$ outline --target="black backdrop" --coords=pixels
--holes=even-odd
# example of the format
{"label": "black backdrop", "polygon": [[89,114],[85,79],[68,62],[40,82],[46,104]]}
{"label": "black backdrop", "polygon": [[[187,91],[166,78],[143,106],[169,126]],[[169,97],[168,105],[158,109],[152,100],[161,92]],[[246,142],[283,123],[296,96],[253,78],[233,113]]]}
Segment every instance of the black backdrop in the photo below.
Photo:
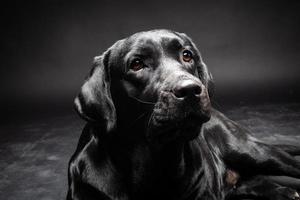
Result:
{"label": "black backdrop", "polygon": [[112,0],[71,2],[58,0],[36,1],[23,1],[1,3],[2,16],[1,45],[5,49],[1,56],[1,106],[10,114],[16,113],[20,114],[25,110],[32,114],[37,112],[41,113],[47,110],[71,109],[73,99],[90,67],[93,56],[98,55],[117,40],[138,31],[159,28],[165,28],[187,33],[192,37],[202,53],[204,60],[213,74],[216,84],[216,101],[220,104],[245,102],[250,103],[266,103],[280,101],[298,101],[300,88],[300,1],[238,1],[164,1],[160,0],[144,1],[120,1]]}

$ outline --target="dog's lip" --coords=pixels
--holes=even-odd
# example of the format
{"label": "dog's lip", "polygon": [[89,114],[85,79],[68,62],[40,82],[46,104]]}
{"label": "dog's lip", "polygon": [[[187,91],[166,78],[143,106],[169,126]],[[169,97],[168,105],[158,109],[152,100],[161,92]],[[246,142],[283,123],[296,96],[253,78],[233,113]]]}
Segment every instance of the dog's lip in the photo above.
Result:
{"label": "dog's lip", "polygon": [[181,120],[188,123],[204,123],[210,120],[211,115],[209,111],[208,113],[206,112],[201,111],[198,113],[191,113],[186,116]]}
{"label": "dog's lip", "polygon": [[152,141],[171,141],[177,138],[183,138],[181,137],[193,139],[195,137],[192,135],[198,135],[200,130],[198,130],[205,122],[209,120],[207,117],[203,117],[202,115],[194,114],[190,114],[185,117],[179,120],[173,119],[165,119],[159,120],[160,124],[159,126],[155,128],[154,132],[153,133],[148,135],[148,138]]}
{"label": "dog's lip", "polygon": [[206,113],[201,112],[197,113],[190,113],[185,116],[181,117],[170,118],[169,115],[159,114],[156,115],[160,117],[159,118],[155,118],[156,122],[160,124],[159,126],[163,126],[168,127],[170,126],[174,128],[179,129],[182,127],[184,127],[187,125],[191,124],[191,126],[199,124],[200,125],[201,125],[206,122],[209,121],[211,116],[210,113]]}
{"label": "dog's lip", "polygon": [[185,116],[173,117],[169,117],[174,115],[170,114],[156,113],[155,116],[156,117],[155,119],[157,123],[164,125],[175,123],[176,123],[177,127],[179,125],[183,125],[187,123],[205,123],[209,121],[211,117],[211,112],[209,111],[201,111],[198,113],[192,113],[188,114]]}

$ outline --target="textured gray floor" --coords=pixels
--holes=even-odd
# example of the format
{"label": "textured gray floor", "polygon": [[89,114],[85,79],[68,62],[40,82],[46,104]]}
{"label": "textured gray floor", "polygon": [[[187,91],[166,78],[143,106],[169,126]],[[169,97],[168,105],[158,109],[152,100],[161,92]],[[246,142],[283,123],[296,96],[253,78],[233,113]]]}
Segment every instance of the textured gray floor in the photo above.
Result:
{"label": "textured gray floor", "polygon": [[[51,200],[64,199],[66,194],[67,178],[67,163],[76,146],[84,122],[75,115],[70,114],[46,119],[40,119],[18,125],[14,124],[6,125],[0,128],[0,200]],[[271,105],[249,106],[239,106],[223,109],[228,116],[246,126],[253,132],[255,136],[267,141],[276,143],[278,141],[291,144],[300,145],[300,104],[275,104]]]}

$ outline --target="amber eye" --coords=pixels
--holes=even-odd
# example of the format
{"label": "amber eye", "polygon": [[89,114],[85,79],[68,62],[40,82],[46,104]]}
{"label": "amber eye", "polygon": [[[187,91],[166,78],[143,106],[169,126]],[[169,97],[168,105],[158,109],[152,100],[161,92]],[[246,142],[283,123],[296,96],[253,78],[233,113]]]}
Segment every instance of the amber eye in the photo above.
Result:
{"label": "amber eye", "polygon": [[133,71],[137,71],[143,68],[144,66],[144,64],[142,60],[137,58],[135,59],[131,62],[130,67]]}
{"label": "amber eye", "polygon": [[193,55],[191,51],[187,50],[184,50],[182,53],[182,57],[183,61],[188,62],[189,62],[193,59]]}

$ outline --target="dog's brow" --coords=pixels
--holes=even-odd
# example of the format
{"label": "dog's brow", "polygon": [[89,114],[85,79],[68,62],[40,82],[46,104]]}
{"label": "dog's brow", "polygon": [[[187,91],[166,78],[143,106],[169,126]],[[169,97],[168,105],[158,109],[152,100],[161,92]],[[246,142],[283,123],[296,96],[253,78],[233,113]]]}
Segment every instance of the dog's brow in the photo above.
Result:
{"label": "dog's brow", "polygon": [[157,48],[159,48],[159,45],[154,41],[150,39],[146,39],[144,38],[135,42],[132,46],[131,50],[129,54],[130,56],[135,55],[149,56],[158,53]]}
{"label": "dog's brow", "polygon": [[148,56],[154,53],[155,52],[155,48],[152,46],[141,46],[135,49],[135,53],[142,55],[148,55]]}
{"label": "dog's brow", "polygon": [[181,42],[177,39],[172,39],[171,41],[170,39],[169,45],[173,45],[172,46],[181,48],[182,46]]}
{"label": "dog's brow", "polygon": [[176,38],[171,39],[169,38],[166,38],[162,39],[162,46],[167,49],[176,50],[178,50],[182,48],[183,46],[180,41]]}

